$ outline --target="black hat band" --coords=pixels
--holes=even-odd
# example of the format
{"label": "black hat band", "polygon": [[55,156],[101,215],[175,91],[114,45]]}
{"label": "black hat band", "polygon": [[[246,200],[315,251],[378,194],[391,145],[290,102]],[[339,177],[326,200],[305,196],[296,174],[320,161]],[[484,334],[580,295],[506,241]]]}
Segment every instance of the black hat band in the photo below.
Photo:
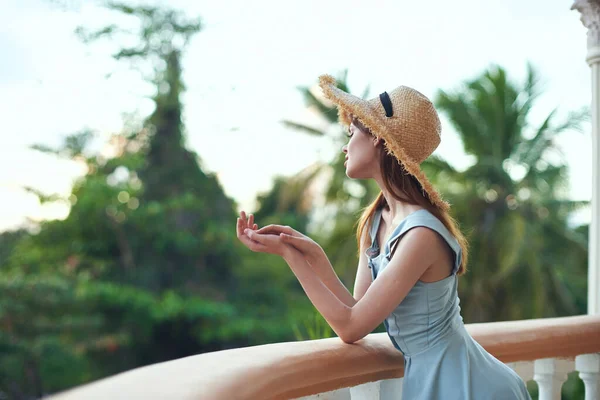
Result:
{"label": "black hat band", "polygon": [[393,109],[392,105],[391,100],[387,92],[382,92],[379,96],[381,102],[384,108],[386,115],[388,118],[393,116]]}

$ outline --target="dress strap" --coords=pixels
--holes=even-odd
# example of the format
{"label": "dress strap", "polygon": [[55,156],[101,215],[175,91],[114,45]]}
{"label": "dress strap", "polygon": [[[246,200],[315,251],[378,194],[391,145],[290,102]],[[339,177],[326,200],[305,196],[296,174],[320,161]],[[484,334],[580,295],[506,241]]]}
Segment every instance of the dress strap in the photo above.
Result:
{"label": "dress strap", "polygon": [[373,221],[371,226],[370,233],[371,241],[372,245],[377,243],[377,234],[379,227],[381,218],[382,210],[378,209],[375,213],[373,217]]}
{"label": "dress strap", "polygon": [[377,233],[379,228],[381,217],[382,210],[380,208],[374,213],[370,230],[371,245],[366,251],[366,255],[371,258],[375,257],[379,254],[380,250],[379,244],[377,242]]}

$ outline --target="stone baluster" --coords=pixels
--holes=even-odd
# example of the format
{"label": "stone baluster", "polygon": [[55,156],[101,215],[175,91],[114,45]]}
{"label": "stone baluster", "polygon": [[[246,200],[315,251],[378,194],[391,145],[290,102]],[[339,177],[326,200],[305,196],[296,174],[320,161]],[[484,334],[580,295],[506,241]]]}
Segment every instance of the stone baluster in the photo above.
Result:
{"label": "stone baluster", "polygon": [[539,390],[539,400],[561,400],[561,389],[563,384],[567,379],[567,374],[574,370],[574,360],[570,360],[551,358],[547,358],[545,359],[539,359],[534,361],[534,380],[537,382]]}
{"label": "stone baluster", "polygon": [[578,372],[580,377],[584,383],[585,387],[585,400],[600,400],[600,354],[596,353],[594,354],[578,355],[575,360],[575,367]]}

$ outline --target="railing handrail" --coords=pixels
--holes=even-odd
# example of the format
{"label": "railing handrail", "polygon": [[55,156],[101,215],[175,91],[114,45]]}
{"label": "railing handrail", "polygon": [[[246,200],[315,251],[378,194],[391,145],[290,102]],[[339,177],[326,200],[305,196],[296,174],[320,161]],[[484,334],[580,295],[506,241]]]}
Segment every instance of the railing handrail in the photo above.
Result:
{"label": "railing handrail", "polygon": [[[310,395],[379,380],[403,377],[403,355],[393,347],[386,333],[371,334],[354,344],[345,344],[338,338],[271,344],[206,353],[135,369],[52,396],[55,400],[121,398],[222,399],[291,398]],[[527,361],[544,358],[571,358],[577,355],[600,352],[600,314],[568,317],[473,324],[466,325],[468,331],[483,347],[503,362]]]}
{"label": "railing handrail", "polygon": [[520,361],[526,361],[547,358],[571,358],[577,355],[600,352],[600,315],[584,315],[556,318],[547,318],[501,322],[470,324],[466,325],[467,329],[474,339],[497,358],[505,363]]}

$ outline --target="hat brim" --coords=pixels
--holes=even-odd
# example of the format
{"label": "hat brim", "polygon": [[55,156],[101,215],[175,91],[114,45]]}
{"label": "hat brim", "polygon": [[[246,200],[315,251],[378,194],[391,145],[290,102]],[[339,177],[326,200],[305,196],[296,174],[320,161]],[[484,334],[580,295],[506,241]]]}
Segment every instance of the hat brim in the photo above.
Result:
{"label": "hat brim", "polygon": [[381,119],[380,115],[384,115],[383,108],[379,103],[377,106],[370,102],[339,89],[336,85],[335,78],[329,75],[323,75],[319,77],[319,84],[326,98],[332,102],[337,106],[339,122],[345,126],[349,126],[352,121],[352,117],[355,117],[377,137],[383,139],[385,148],[388,154],[394,156],[407,172],[415,178],[421,186],[423,194],[434,205],[445,211],[449,211],[451,205],[442,199],[441,195],[437,192],[420,167],[418,163],[409,158],[401,146],[385,128],[385,124]]}

